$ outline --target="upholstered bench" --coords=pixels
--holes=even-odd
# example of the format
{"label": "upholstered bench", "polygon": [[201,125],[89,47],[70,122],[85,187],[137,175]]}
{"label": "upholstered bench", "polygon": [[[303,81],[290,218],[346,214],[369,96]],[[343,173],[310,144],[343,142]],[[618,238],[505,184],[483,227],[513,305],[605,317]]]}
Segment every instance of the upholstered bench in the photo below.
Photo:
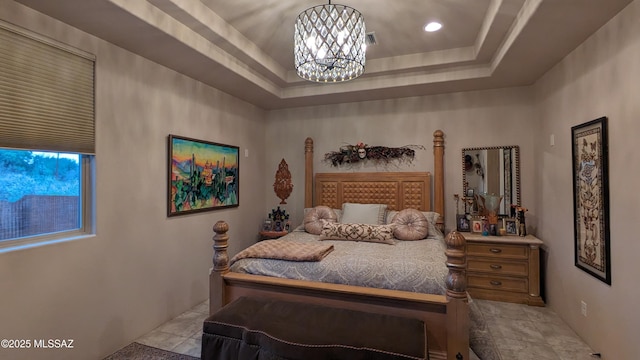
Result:
{"label": "upholstered bench", "polygon": [[425,323],[421,320],[308,304],[268,299],[243,297],[227,305],[204,321],[201,360],[277,359],[322,360],[327,359],[372,360],[428,359],[428,354]]}

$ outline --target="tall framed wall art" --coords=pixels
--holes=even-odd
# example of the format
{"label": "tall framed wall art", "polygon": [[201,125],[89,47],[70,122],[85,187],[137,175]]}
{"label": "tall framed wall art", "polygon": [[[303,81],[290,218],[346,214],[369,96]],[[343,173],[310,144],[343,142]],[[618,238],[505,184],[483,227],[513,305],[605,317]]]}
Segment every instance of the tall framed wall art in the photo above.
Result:
{"label": "tall framed wall art", "polygon": [[603,117],[575,126],[571,127],[572,147],[574,226],[575,266],[610,285],[611,279],[609,203],[608,172],[608,152],[607,117]]}

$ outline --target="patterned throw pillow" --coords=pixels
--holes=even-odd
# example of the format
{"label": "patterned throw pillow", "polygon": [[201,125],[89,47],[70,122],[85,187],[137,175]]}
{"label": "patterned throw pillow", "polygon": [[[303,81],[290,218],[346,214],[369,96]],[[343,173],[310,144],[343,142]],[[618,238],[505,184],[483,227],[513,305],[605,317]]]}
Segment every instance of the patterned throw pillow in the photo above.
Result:
{"label": "patterned throw pillow", "polygon": [[424,214],[418,210],[414,209],[404,209],[397,213],[392,219],[392,223],[396,225],[394,232],[395,238],[401,240],[420,240],[426,238],[428,234],[429,223]]}
{"label": "patterned throw pillow", "polygon": [[303,223],[305,230],[309,233],[317,235],[321,233],[323,226],[324,222],[337,222],[337,216],[335,212],[330,208],[326,206],[317,206],[306,212]]}
{"label": "patterned throw pillow", "polygon": [[340,240],[363,241],[390,244],[394,244],[394,239],[393,232],[395,225],[391,224],[387,225],[376,225],[352,223],[337,223],[325,222],[320,235],[320,240]]}

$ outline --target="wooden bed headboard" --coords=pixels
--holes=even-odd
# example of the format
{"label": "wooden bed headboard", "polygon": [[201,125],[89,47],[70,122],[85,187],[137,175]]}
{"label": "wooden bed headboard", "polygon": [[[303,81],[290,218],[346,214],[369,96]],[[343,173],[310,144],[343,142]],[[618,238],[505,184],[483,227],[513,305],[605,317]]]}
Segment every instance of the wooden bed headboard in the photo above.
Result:
{"label": "wooden bed headboard", "polygon": [[431,187],[431,173],[387,172],[380,172],[374,173],[369,172],[365,173],[316,173],[315,178],[315,196],[314,205],[323,205],[340,210],[343,203],[372,203],[387,204],[389,210],[401,210],[407,208],[413,208],[423,211],[431,211],[430,191]]}
{"label": "wooden bed headboard", "polygon": [[[414,208],[424,211],[435,211],[441,215],[437,225],[444,232],[444,133],[440,130],[436,130],[433,135],[434,153],[433,172],[412,172],[320,173],[314,175],[313,168],[313,139],[307,138],[305,142],[305,209],[318,205],[325,205],[334,208],[341,208],[342,203],[348,202],[359,203],[378,203],[387,204],[390,210],[399,210],[407,208]],[[431,207],[431,178],[433,174],[433,207]]]}

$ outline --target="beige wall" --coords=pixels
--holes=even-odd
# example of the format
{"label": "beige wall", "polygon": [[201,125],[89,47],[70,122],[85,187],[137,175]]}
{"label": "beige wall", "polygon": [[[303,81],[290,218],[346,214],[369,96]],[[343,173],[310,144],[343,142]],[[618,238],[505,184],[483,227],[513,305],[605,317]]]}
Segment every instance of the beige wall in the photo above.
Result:
{"label": "beige wall", "polygon": [[[264,212],[263,189],[253,186],[264,172],[264,112],[254,107],[168,69],[9,1],[1,0],[0,18],[64,42],[96,55],[97,189],[97,235],[92,238],[0,254],[0,338],[21,339],[75,339],[73,350],[0,350],[1,359],[100,359],[208,297],[208,271],[211,266],[212,225],[218,218],[230,222],[235,241],[229,246],[232,252],[249,245],[254,239]],[[166,218],[167,134],[173,134],[240,146],[240,207],[179,217]],[[241,226],[241,219],[256,226]],[[244,149],[249,149],[249,158],[244,157]]]}
{"label": "beige wall", "polygon": [[[299,224],[304,203],[304,139],[309,136],[314,139],[315,149],[314,167],[316,172],[355,171],[433,171],[433,132],[439,128],[445,132],[445,201],[446,223],[448,229],[455,227],[455,205],[453,193],[462,193],[462,148],[469,147],[507,145],[517,145],[521,147],[522,203],[531,209],[528,214],[532,230],[534,230],[536,217],[534,186],[534,140],[531,135],[534,130],[534,120],[532,108],[532,94],[529,88],[513,88],[496,90],[458,93],[400,99],[291,109],[269,112],[267,127],[267,149],[266,168],[272,179],[279,162],[284,156],[292,173],[294,188],[287,209],[291,209],[295,221]],[[338,150],[341,145],[354,144],[361,141],[370,145],[396,146],[411,145],[423,145],[426,149],[417,151],[415,161],[411,164],[391,164],[387,166],[379,166],[358,164],[351,168],[335,168],[322,161],[324,153]],[[268,207],[278,203],[270,183],[265,185]]]}
{"label": "beige wall", "polygon": [[[222,218],[231,224],[230,253],[250,245],[266,212],[279,202],[272,189],[273,177],[281,158],[288,160],[295,187],[286,209],[292,213],[294,222],[300,222],[304,190],[304,140],[308,135],[315,139],[317,172],[340,171],[320,161],[323,154],[362,140],[371,145],[399,146],[412,144],[425,146],[413,164],[387,167],[357,166],[345,171],[419,171],[432,169],[432,134],[437,128],[445,131],[445,190],[447,229],[453,228],[455,208],[452,194],[462,192],[461,148],[516,144],[521,147],[522,203],[532,210],[527,214],[531,230],[546,242],[549,252],[546,286],[549,304],[597,351],[601,351],[606,359],[632,359],[640,350],[634,336],[640,329],[640,315],[634,306],[640,295],[637,285],[639,242],[634,240],[639,198],[631,182],[638,173],[633,161],[638,158],[632,145],[639,132],[640,50],[640,1],[636,1],[546,75],[532,88],[504,89],[272,111],[267,113],[176,73],[7,0],[0,0],[1,18],[97,55],[97,237],[0,255],[0,338],[74,338],[75,350],[16,351],[0,354],[15,359],[98,359],[111,352],[207,297],[212,223]],[[604,115],[609,116],[610,149],[611,231],[613,285],[609,287],[573,266],[570,127]],[[168,219],[166,215],[166,135],[174,134],[233,144],[249,150],[250,157],[241,156],[241,207]],[[588,318],[580,316],[580,300],[588,302]],[[555,134],[555,146],[549,146],[549,135]]]}
{"label": "beige wall", "polygon": [[[604,359],[618,360],[639,358],[640,346],[636,335],[640,333],[640,311],[637,307],[640,297],[640,260],[640,242],[637,238],[640,197],[635,181],[639,176],[637,141],[640,129],[640,2],[636,0],[543,77],[535,86],[537,98],[536,155],[535,164],[541,171],[536,174],[539,220],[539,235],[546,241],[549,251],[547,274],[548,302],[591,346],[595,351],[602,352]],[[570,127],[601,117],[609,117],[609,170],[612,286],[608,286],[574,266],[572,185]],[[580,301],[587,302],[588,316],[583,318],[580,311]],[[549,146],[550,134],[555,134],[555,146]]]}

